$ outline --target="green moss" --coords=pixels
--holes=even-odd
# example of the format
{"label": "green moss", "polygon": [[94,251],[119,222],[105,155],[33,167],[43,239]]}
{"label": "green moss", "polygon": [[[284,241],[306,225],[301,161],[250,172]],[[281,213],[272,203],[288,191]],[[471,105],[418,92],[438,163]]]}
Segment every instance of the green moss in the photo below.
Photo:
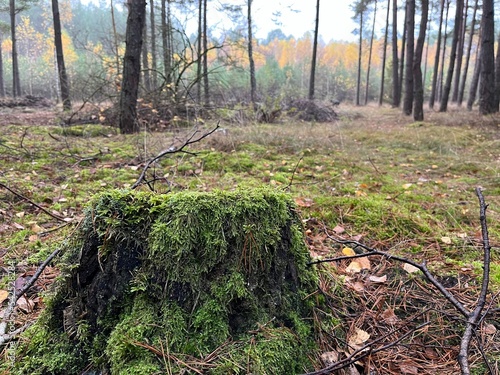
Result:
{"label": "green moss", "polygon": [[[301,222],[295,211],[293,202],[287,194],[268,189],[261,188],[228,192],[197,193],[187,192],[171,195],[159,195],[121,190],[113,191],[94,197],[87,210],[79,239],[70,250],[67,259],[69,276],[61,282],[57,295],[45,312],[46,326],[35,325],[33,339],[23,350],[31,355],[20,360],[18,373],[28,373],[33,366],[41,373],[68,374],[79,373],[81,363],[116,374],[148,374],[164,372],[167,364],[173,373],[180,373],[186,365],[163,354],[165,349],[179,356],[204,357],[217,350],[226,352],[214,360],[210,372],[216,374],[286,374],[303,371],[311,366],[308,354],[315,348],[310,316],[314,301],[307,298],[316,290],[317,278],[315,270],[307,266],[309,254],[303,240]],[[68,329],[67,315],[80,317]],[[55,341],[59,342],[55,352],[47,349]]]}

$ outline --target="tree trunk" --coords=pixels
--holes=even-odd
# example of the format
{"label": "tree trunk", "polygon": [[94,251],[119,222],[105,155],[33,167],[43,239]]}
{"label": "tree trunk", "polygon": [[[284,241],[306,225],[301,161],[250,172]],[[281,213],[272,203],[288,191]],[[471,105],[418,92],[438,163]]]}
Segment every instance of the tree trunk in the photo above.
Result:
{"label": "tree trunk", "polygon": [[150,93],[151,91],[151,83],[149,65],[148,54],[149,54],[148,50],[147,41],[147,25],[146,16],[143,28],[143,32],[142,53],[142,60],[143,80],[144,88],[146,93]]}
{"label": "tree trunk", "polygon": [[362,46],[363,38],[362,34],[363,26],[363,11],[360,12],[360,16],[359,39],[358,60],[357,80],[356,93],[356,98],[355,103],[358,107],[360,105],[360,101],[361,79],[361,74],[362,52]]}
{"label": "tree trunk", "polygon": [[483,29],[482,33],[481,52],[481,64],[480,91],[480,101],[479,110],[482,115],[490,114],[498,111],[498,106],[495,106],[495,88],[494,35],[494,11],[493,0],[483,0],[483,20],[482,25]]}
{"label": "tree trunk", "polygon": [[457,102],[458,98],[460,79],[462,63],[463,58],[463,54],[465,39],[465,34],[467,22],[468,4],[469,0],[466,0],[464,11],[463,21],[461,27],[461,31],[459,40],[458,45],[457,57],[456,66],[456,71],[454,79],[453,91],[452,98],[452,102]]}
{"label": "tree trunk", "polygon": [[498,108],[500,101],[500,91],[499,93],[500,87],[500,33],[499,33],[497,41],[497,53],[495,61],[495,107]]}
{"label": "tree trunk", "polygon": [[56,51],[56,55],[58,72],[59,81],[62,101],[64,110],[70,110],[72,106],[71,104],[70,95],[69,82],[65,66],[63,50],[61,31],[60,13],[59,12],[58,0],[52,0],[53,25],[54,27],[54,42]]}
{"label": "tree trunk", "polygon": [[256,103],[256,88],[255,69],[255,65],[253,57],[253,46],[252,25],[252,21],[251,12],[252,0],[247,0],[247,6],[248,40],[248,55],[249,59],[250,79],[250,87],[251,101],[254,107]]}
{"label": "tree trunk", "polygon": [[437,95],[438,101],[441,101],[443,89],[444,74],[445,60],[446,53],[447,39],[448,14],[449,12],[450,0],[447,0],[445,22],[444,36],[443,43],[443,49],[441,61],[441,66],[439,76]]}
{"label": "tree trunk", "polygon": [[479,37],[478,44],[476,50],[476,55],[474,71],[469,91],[469,95],[467,103],[467,108],[470,112],[472,110],[474,102],[475,102],[478,89],[481,69],[481,57],[480,48],[482,37],[482,21],[481,26],[479,33]]}
{"label": "tree trunk", "polygon": [[407,5],[406,9],[407,15],[407,27],[406,31],[407,39],[406,55],[405,74],[405,93],[403,105],[403,112],[406,116],[412,114],[414,93],[413,67],[414,53],[414,40],[415,18],[415,0],[407,0]]}
{"label": "tree trunk", "polygon": [[459,92],[458,99],[458,103],[459,107],[462,104],[464,96],[465,86],[467,78],[468,70],[470,62],[471,53],[475,28],[477,8],[478,8],[478,0],[475,0],[475,2],[471,25],[466,56],[464,69],[462,75]]}
{"label": "tree trunk", "polygon": [[392,70],[393,86],[392,90],[393,100],[393,107],[399,107],[400,102],[399,101],[400,96],[399,83],[400,79],[398,69],[398,46],[397,23],[397,0],[393,0],[393,10],[392,17],[393,15],[392,26]]}
{"label": "tree trunk", "polygon": [[425,40],[425,36],[427,27],[428,11],[428,0],[421,0],[421,20],[418,38],[415,51],[413,63],[414,87],[414,121],[424,121],[424,116],[423,106],[424,98],[424,93],[422,77],[421,62]]}
{"label": "tree trunk", "polygon": [[116,74],[116,79],[118,79],[120,71],[120,58],[118,40],[116,25],[114,10],[114,5],[113,0],[110,0],[111,17],[113,33],[114,53],[115,54]]}
{"label": "tree trunk", "polygon": [[446,82],[444,87],[439,110],[441,112],[446,112],[447,110],[448,103],[454,71],[457,52],[458,43],[460,36],[461,27],[463,10],[464,4],[463,0],[457,0],[456,5],[455,24],[454,26],[453,37],[450,54],[450,60],[447,75]]}
{"label": "tree trunk", "polygon": [[201,96],[202,74],[202,42],[203,36],[202,38],[203,26],[203,0],[198,0],[198,28],[197,51],[197,78],[196,76],[197,83],[197,103],[201,105]]}
{"label": "tree trunk", "polygon": [[[152,80],[152,90],[156,90],[158,88],[157,73],[157,62],[156,39],[156,28],[155,11],[154,0],[150,0],[150,19],[151,41],[151,46],[152,68],[151,76]],[[155,97],[156,99],[156,94]]]}
{"label": "tree trunk", "polygon": [[16,13],[15,0],[9,0],[10,23],[11,29],[12,54],[12,62],[13,84],[12,95],[14,98],[21,95],[20,78],[18,60],[17,44],[16,33]]}
{"label": "tree trunk", "polygon": [[399,88],[398,107],[401,103],[401,98],[403,94],[404,71],[405,64],[406,38],[407,21],[407,17],[406,4],[405,6],[405,10],[404,14],[405,14],[403,25],[402,43],[401,56],[399,62]]}
{"label": "tree trunk", "polygon": [[317,54],[318,38],[319,22],[319,18],[320,0],[317,0],[316,9],[316,14],[315,25],[314,36],[312,56],[311,69],[310,75],[309,94],[309,100],[313,100],[315,92],[315,82],[316,62]]}
{"label": "tree trunk", "polygon": [[1,46],[3,38],[3,36],[0,32],[0,97],[5,97],[5,86],[4,82],[3,65],[3,52]]}
{"label": "tree trunk", "polygon": [[434,62],[433,75],[432,79],[431,92],[429,100],[429,105],[432,110],[434,107],[436,95],[439,70],[440,51],[441,45],[441,39],[443,19],[445,3],[445,0],[441,0],[440,9],[440,13],[438,33],[436,45],[436,52]]}
{"label": "tree trunk", "polygon": [[203,41],[203,77],[204,85],[203,83],[204,93],[204,102],[205,106],[208,106],[210,102],[209,88],[208,65],[208,46],[207,23],[207,0],[203,0]]}
{"label": "tree trunk", "polygon": [[374,4],[374,8],[373,23],[370,41],[369,52],[369,53],[366,82],[365,91],[365,99],[364,104],[367,105],[368,101],[369,84],[370,74],[371,64],[373,45],[375,26],[377,7],[377,0],[375,0]]}
{"label": "tree trunk", "polygon": [[172,81],[171,57],[171,53],[169,45],[169,29],[170,25],[167,15],[167,0],[161,0],[161,28],[162,44],[163,54],[164,76],[165,84],[169,85]]}
{"label": "tree trunk", "polygon": [[119,126],[120,130],[123,134],[138,132],[139,128],[137,121],[137,113],[136,109],[141,66],[142,32],[144,27],[146,8],[146,0],[128,0],[128,14],[126,32],[126,45],[123,66],[123,75],[121,89],[119,111]]}
{"label": "tree trunk", "polygon": [[384,87],[386,60],[387,51],[388,37],[388,32],[389,22],[390,8],[391,0],[388,0],[387,5],[386,21],[384,35],[383,54],[382,61],[381,82],[380,87],[379,102],[379,106],[383,105]]}
{"label": "tree trunk", "polygon": [[427,23],[428,27],[426,32],[427,37],[427,41],[425,47],[425,58],[424,63],[423,84],[423,91],[425,97],[426,84],[428,67],[428,66],[429,44],[430,46],[430,30],[431,22],[429,22],[429,18],[431,18],[434,10],[434,3],[431,3],[431,8],[430,12],[428,16]]}

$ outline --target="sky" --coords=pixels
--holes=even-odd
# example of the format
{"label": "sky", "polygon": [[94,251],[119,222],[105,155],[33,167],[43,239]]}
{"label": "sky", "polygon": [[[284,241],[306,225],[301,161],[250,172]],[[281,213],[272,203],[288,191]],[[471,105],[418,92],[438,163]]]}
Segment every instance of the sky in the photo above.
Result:
{"label": "sky", "polygon": [[[292,35],[297,38],[302,36],[308,31],[313,31],[314,27],[316,7],[316,0],[253,0],[253,18],[255,26],[255,34],[257,38],[265,38],[268,32],[280,27],[286,35]],[[352,1],[346,0],[321,0],[320,5],[319,32],[324,41],[337,40],[352,41],[356,40],[356,36],[351,32],[356,28],[356,24],[352,19],[353,12],[349,8]],[[273,21],[273,13],[277,11],[281,11],[281,16],[278,20],[282,25],[277,25]],[[297,11],[290,11],[289,7]]]}

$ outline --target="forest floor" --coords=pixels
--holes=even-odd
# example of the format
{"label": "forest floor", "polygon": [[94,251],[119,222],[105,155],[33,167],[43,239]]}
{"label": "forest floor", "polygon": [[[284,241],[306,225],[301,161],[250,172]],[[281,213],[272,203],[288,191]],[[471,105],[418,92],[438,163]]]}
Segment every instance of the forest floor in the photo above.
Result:
{"label": "forest floor", "polygon": [[[307,123],[284,119],[278,124],[236,124],[222,121],[215,133],[181,153],[167,155],[149,169],[150,186],[161,193],[187,190],[205,191],[250,186],[270,185],[289,192],[300,210],[313,260],[352,254],[337,241],[354,240],[372,248],[420,262],[426,261],[429,269],[469,310],[474,308],[481,284],[483,252],[476,187],[481,186],[488,206],[487,214],[491,244],[493,248],[487,310],[470,350],[470,360],[476,374],[487,373],[483,353],[495,374],[500,372],[500,321],[498,296],[500,289],[500,116],[482,117],[475,112],[453,109],[447,113],[428,113],[426,121],[416,123],[396,110],[385,107],[352,107],[341,105],[338,111],[341,119],[331,123]],[[98,125],[59,126],[57,113],[48,108],[18,109],[0,109],[0,289],[0,301],[5,307],[10,281],[22,284],[43,260],[73,232],[90,196],[107,189],[129,189],[137,180],[147,159],[186,139],[193,129],[180,127],[167,131],[121,136],[115,128]],[[374,341],[373,348],[389,344],[386,350],[374,353],[339,374],[455,374],[459,372],[456,358],[464,325],[463,318],[417,271],[379,255],[356,265],[350,260],[321,264],[320,286],[329,307],[317,312],[318,319],[330,318],[331,326],[318,332],[318,343],[324,355],[315,359],[319,368],[348,355],[353,349]],[[29,294],[18,302],[17,325],[35,318],[43,308],[43,293],[58,274],[57,267],[48,267]],[[209,130],[216,122],[207,122],[202,128]],[[138,187],[149,191],[148,184]]]}

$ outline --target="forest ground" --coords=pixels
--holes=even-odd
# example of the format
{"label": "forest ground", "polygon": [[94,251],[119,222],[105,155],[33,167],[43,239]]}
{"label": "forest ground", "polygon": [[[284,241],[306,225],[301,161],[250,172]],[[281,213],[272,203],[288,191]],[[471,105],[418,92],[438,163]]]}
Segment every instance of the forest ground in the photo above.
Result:
{"label": "forest ground", "polygon": [[[446,113],[428,113],[426,121],[416,123],[396,109],[340,105],[340,119],[332,123],[309,123],[286,119],[276,124],[236,124],[222,121],[217,132],[186,150],[190,152],[167,155],[150,168],[148,175],[156,191],[232,189],[238,186],[270,185],[291,193],[300,211],[312,257],[318,259],[350,254],[334,239],[355,240],[373,248],[420,262],[427,261],[430,270],[468,308],[474,308],[482,276],[482,252],[479,207],[474,190],[478,185],[484,189],[492,249],[491,280],[488,308],[492,312],[483,320],[469,356],[478,374],[487,370],[482,360],[480,346],[497,373],[500,360],[499,308],[500,274],[499,246],[500,242],[500,116],[482,117],[475,112],[453,109]],[[193,129],[177,126],[170,131],[120,135],[115,128],[97,125],[60,126],[57,112],[47,108],[0,110],[0,264],[1,268],[0,299],[4,306],[9,281],[23,279],[33,274],[36,266],[72,233],[90,196],[107,189],[130,188],[139,177],[145,160],[184,140]],[[319,367],[329,364],[328,356],[347,356],[354,345],[360,346],[379,338],[379,345],[395,342],[397,334],[410,333],[405,340],[369,357],[359,364],[356,371],[390,374],[456,374],[458,345],[463,327],[460,316],[417,272],[384,257],[372,257],[357,270],[349,260],[321,265],[320,285],[330,307],[318,313],[318,318],[329,315],[331,327],[318,333],[319,346],[325,355],[316,359]],[[35,318],[43,308],[43,293],[57,275],[57,267],[48,267],[29,295],[18,303],[17,325]],[[216,125],[214,120],[203,125],[207,130]],[[424,328],[417,329],[418,323],[432,322]],[[7,268],[17,264],[14,276]],[[138,188],[148,190],[147,184]]]}

